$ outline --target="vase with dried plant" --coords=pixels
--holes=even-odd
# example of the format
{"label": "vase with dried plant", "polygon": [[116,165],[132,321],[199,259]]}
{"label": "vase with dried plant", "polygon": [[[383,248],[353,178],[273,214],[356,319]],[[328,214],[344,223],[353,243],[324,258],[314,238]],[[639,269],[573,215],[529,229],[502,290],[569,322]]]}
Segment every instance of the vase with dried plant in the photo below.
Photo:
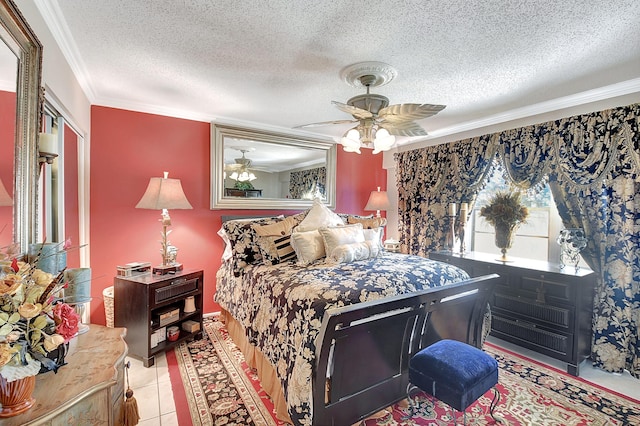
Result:
{"label": "vase with dried plant", "polygon": [[495,244],[501,251],[502,255],[498,260],[505,262],[511,261],[506,255],[507,251],[512,245],[515,232],[520,225],[525,222],[529,214],[528,208],[522,205],[520,192],[505,192],[498,192],[490,199],[488,204],[481,208],[480,215],[482,217],[495,228]]}

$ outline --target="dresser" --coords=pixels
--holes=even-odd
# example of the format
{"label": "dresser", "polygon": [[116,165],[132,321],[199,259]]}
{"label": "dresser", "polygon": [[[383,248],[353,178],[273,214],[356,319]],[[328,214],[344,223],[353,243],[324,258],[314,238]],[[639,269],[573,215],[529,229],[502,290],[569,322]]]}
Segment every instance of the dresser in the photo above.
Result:
{"label": "dresser", "polygon": [[34,425],[56,426],[61,425],[122,425],[120,417],[124,399],[124,361],[127,354],[127,348],[123,338],[125,334],[124,328],[112,328],[91,324],[88,332],[78,336],[71,341],[69,354],[66,359],[67,364],[59,369],[57,373],[49,372],[37,376],[33,396],[36,401],[33,407],[20,415],[0,420],[2,426]]}
{"label": "dresser", "polygon": [[494,273],[498,274],[505,279],[497,286],[490,300],[492,315],[491,335],[567,363],[567,372],[573,375],[579,375],[579,366],[582,361],[590,356],[592,331],[593,298],[596,279],[596,274],[585,268],[576,269],[570,266],[560,269],[558,265],[547,262],[512,257],[512,262],[502,262],[497,259],[499,255],[475,252],[468,252],[463,255],[456,253],[441,251],[431,253],[429,258],[453,264],[463,269],[473,277]]}
{"label": "dresser", "polygon": [[225,188],[225,196],[240,197],[251,198],[262,197],[262,189],[244,189],[246,190],[231,188]]}

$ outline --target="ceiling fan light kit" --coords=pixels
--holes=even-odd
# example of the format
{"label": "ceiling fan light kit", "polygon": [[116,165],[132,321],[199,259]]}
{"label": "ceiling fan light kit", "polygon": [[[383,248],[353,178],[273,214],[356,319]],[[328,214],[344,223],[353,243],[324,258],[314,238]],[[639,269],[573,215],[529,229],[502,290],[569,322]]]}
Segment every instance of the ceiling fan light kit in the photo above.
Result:
{"label": "ceiling fan light kit", "polygon": [[432,116],[444,109],[446,105],[422,104],[403,104],[389,105],[389,99],[382,95],[370,93],[370,88],[385,85],[394,79],[397,75],[397,71],[390,65],[380,62],[360,62],[344,68],[340,74],[343,81],[354,87],[366,87],[366,94],[358,95],[351,98],[345,103],[332,101],[332,104],[342,111],[352,115],[354,120],[337,120],[297,126],[299,128],[312,127],[335,124],[357,123],[356,127],[348,130],[338,142],[342,144],[345,151],[350,152],[361,153],[360,147],[373,148],[373,154],[391,149],[395,144],[397,136],[413,137],[418,136],[426,136],[427,132],[415,121]]}
{"label": "ceiling fan light kit", "polygon": [[233,172],[228,176],[232,179],[241,182],[252,181],[258,178],[255,175],[249,168],[251,164],[251,160],[245,157],[245,153],[250,151],[250,149],[244,149],[240,148],[239,150],[242,154],[241,158],[234,158],[235,163],[225,166],[225,178],[226,176],[226,170],[232,171]]}

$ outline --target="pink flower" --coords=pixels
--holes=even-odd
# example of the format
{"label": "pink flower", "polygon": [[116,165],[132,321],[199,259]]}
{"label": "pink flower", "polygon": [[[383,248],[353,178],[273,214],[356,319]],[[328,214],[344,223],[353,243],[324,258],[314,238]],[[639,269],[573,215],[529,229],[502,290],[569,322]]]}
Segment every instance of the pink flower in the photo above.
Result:
{"label": "pink flower", "polygon": [[53,310],[54,319],[56,326],[56,332],[65,338],[65,343],[77,334],[80,320],[79,316],[72,307],[65,303],[59,303],[54,305]]}

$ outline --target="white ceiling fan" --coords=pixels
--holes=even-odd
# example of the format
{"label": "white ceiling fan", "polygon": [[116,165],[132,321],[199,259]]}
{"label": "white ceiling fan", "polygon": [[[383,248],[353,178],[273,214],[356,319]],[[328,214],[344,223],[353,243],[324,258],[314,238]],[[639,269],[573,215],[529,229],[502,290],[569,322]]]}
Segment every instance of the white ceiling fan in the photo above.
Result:
{"label": "white ceiling fan", "polygon": [[232,179],[243,182],[246,181],[252,181],[256,179],[255,175],[250,169],[251,163],[252,165],[252,160],[245,157],[245,153],[252,151],[252,149],[237,148],[242,154],[240,158],[235,158],[233,163],[225,165],[225,174],[230,172],[229,177]]}
{"label": "white ceiling fan", "polygon": [[379,62],[362,62],[347,67],[340,72],[344,81],[355,87],[366,87],[366,94],[354,96],[345,103],[331,101],[337,108],[353,116],[352,120],[338,120],[300,125],[295,128],[305,128],[329,125],[351,123],[358,123],[355,127],[346,132],[340,141],[345,151],[360,153],[360,146],[374,147],[373,154],[390,149],[395,144],[395,136],[424,136],[428,133],[415,121],[432,116],[444,109],[446,105],[424,104],[416,104],[412,103],[389,105],[389,99],[382,95],[370,93],[370,88],[384,85],[391,81],[397,74],[396,70],[389,65]]}

